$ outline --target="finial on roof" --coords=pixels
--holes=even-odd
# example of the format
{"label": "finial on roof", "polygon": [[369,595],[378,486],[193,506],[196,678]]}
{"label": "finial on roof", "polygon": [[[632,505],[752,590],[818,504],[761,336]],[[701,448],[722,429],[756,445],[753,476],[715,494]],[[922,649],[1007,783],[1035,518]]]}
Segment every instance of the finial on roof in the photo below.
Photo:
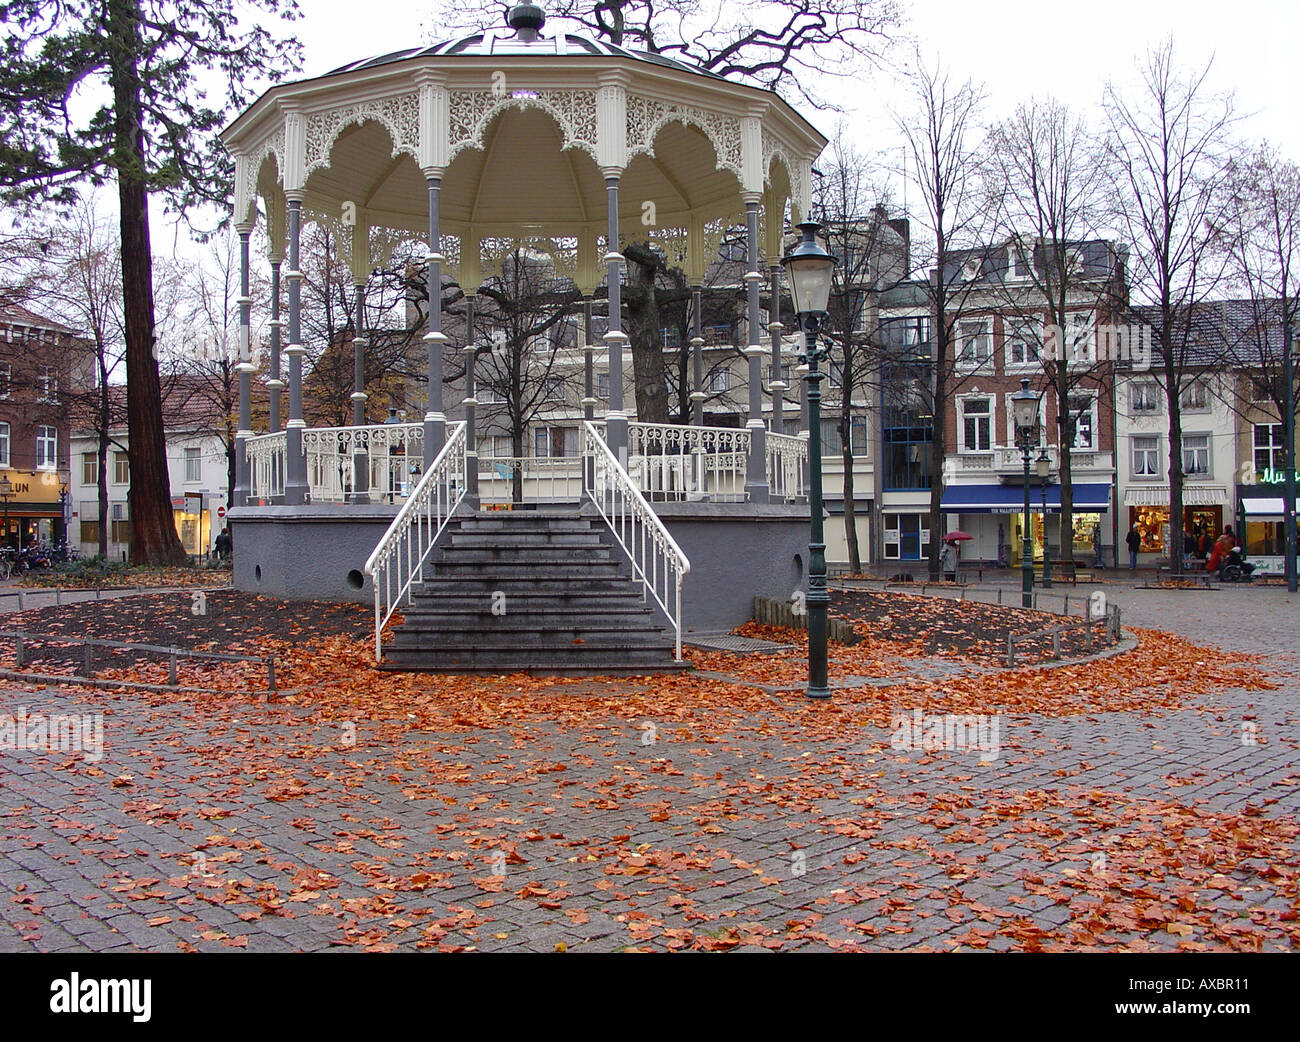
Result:
{"label": "finial on roof", "polygon": [[531,3],[521,3],[510,9],[508,16],[508,23],[516,32],[517,38],[525,42],[532,42],[538,38],[539,32],[545,23],[545,12],[539,5]]}

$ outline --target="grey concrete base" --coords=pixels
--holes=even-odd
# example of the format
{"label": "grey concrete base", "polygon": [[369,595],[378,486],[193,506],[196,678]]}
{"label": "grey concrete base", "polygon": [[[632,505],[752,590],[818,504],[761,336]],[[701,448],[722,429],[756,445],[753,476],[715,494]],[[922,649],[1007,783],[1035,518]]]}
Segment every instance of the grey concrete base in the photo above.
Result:
{"label": "grey concrete base", "polygon": [[[807,586],[809,516],[806,504],[694,503],[654,504],[654,508],[692,564],[683,584],[683,630],[705,632],[729,629],[751,619],[755,595],[786,599]],[[349,505],[234,507],[228,515],[234,546],[233,586],[238,590],[289,599],[316,599],[373,603],[372,583],[363,573],[365,562],[399,510],[395,505]],[[599,519],[593,506],[586,504],[581,514]]]}
{"label": "grey concrete base", "polygon": [[351,505],[329,505],[242,507],[230,509],[228,516],[233,546],[233,586],[237,590],[288,599],[312,599],[373,603],[372,583],[363,573],[365,562],[398,513],[399,506],[383,504]]}
{"label": "grey concrete base", "polygon": [[[759,595],[788,600],[796,590],[806,590],[810,520],[807,504],[697,503],[652,504],[656,512],[692,564],[683,584],[683,630],[704,632],[730,629],[753,618],[754,597]],[[583,516],[598,516],[590,503],[583,508]]]}

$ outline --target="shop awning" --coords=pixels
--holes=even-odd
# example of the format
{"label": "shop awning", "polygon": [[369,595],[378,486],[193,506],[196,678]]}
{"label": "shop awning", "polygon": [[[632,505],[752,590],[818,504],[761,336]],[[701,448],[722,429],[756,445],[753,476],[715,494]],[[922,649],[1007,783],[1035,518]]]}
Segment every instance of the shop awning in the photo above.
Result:
{"label": "shop awning", "polygon": [[[1225,506],[1229,503],[1228,487],[1185,484],[1183,488],[1183,502],[1185,507],[1202,507]],[[1170,495],[1170,486],[1153,485],[1127,488],[1124,495],[1124,505],[1130,507],[1153,507],[1168,506]]]}
{"label": "shop awning", "polygon": [[1242,510],[1247,520],[1255,522],[1280,522],[1285,520],[1284,515],[1285,504],[1283,498],[1263,497],[1254,497],[1250,498],[1242,498],[1241,503]]}
{"label": "shop awning", "polygon": [[[946,488],[941,501],[941,511],[951,513],[988,513],[1013,514],[1023,510],[1023,486],[989,484],[956,485]],[[1078,513],[1099,513],[1109,511],[1110,484],[1104,483],[1080,483],[1073,486],[1073,512]],[[1049,513],[1060,512],[1060,485],[1053,483],[1046,487],[1046,506]],[[1043,508],[1043,489],[1034,485],[1030,491],[1031,512],[1041,512]]]}

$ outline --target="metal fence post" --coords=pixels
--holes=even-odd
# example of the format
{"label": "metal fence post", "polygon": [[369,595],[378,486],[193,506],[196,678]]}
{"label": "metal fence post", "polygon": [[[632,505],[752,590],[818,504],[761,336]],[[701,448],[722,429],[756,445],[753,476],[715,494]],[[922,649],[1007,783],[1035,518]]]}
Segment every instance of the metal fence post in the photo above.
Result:
{"label": "metal fence post", "polygon": [[177,686],[177,665],[176,663],[177,649],[173,646],[169,651],[169,686]]}
{"label": "metal fence post", "polygon": [[15,665],[16,669],[22,669],[25,665],[25,653],[23,631],[20,629],[15,632]]}
{"label": "metal fence post", "polygon": [[266,661],[268,673],[268,683],[270,692],[275,694],[276,690],[275,659],[273,655],[268,657]]}
{"label": "metal fence post", "polygon": [[88,678],[92,676],[93,672],[93,645],[88,640],[83,643],[83,676]]}
{"label": "metal fence post", "polygon": [[1014,666],[1015,662],[1015,658],[1014,639],[1012,633],[1008,630],[1007,639],[1007,650],[1006,654],[1008,666]]}

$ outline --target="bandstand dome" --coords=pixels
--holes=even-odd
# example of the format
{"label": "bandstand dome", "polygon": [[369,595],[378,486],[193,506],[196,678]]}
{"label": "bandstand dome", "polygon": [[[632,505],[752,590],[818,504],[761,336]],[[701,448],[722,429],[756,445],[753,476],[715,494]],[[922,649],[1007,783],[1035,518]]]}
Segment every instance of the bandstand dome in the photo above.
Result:
{"label": "bandstand dome", "polygon": [[367,227],[422,234],[429,229],[430,181],[437,181],[440,232],[456,237],[456,249],[445,248],[447,270],[463,284],[480,277],[477,252],[464,244],[490,237],[566,237],[578,240],[577,280],[587,293],[604,274],[611,185],[617,188],[617,218],[630,239],[671,227],[684,236],[687,275],[698,279],[709,259],[702,228],[710,222],[743,220],[747,203],[758,203],[766,219],[766,254],[777,257],[786,207],[795,221],[808,214],[811,164],[827,140],[784,100],[767,89],[736,83],[684,62],[548,28],[540,8],[524,3],[511,10],[511,25],[350,63],[319,77],[274,86],[230,124],[221,137],[236,162],[235,221],[247,229],[256,222],[261,197],[273,257],[283,252],[285,198],[300,200],[304,217],[337,221],[341,213]]}

